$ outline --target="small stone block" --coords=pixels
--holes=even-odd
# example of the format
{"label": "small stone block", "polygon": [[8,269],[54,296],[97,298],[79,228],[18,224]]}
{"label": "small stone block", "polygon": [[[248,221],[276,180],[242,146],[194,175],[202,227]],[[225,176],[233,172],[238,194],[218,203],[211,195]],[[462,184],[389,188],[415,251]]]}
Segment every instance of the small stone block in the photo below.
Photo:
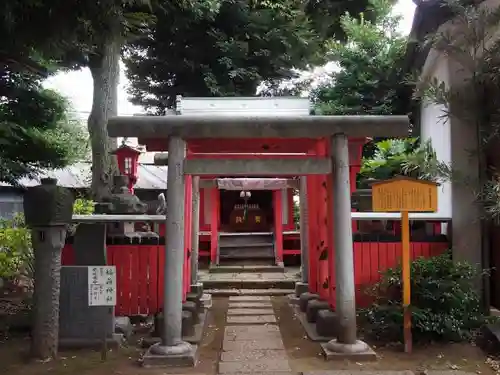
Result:
{"label": "small stone block", "polygon": [[212,295],[204,293],[200,299],[202,303],[204,308],[207,309],[211,308],[212,306]]}
{"label": "small stone block", "polygon": [[192,349],[190,352],[176,355],[161,355],[153,354],[148,350],[142,358],[142,366],[146,368],[165,367],[194,367],[196,364],[198,359],[198,355],[197,351],[198,347],[196,345],[192,345]]}
{"label": "small stone block", "polygon": [[192,336],[194,333],[194,325],[195,325],[192,312],[191,311],[183,310],[182,313],[182,336]]}
{"label": "small stone block", "polygon": [[285,350],[269,350],[266,349],[262,350],[253,350],[241,352],[235,351],[221,352],[221,362],[237,362],[248,361],[253,360],[253,361],[266,359],[271,360],[287,360],[288,358]]}
{"label": "small stone block", "polygon": [[302,294],[301,294],[299,298],[299,306],[301,311],[305,313],[307,309],[307,305],[309,300],[315,299],[319,299],[321,297],[318,295],[313,293],[307,292]]}
{"label": "small stone block", "polygon": [[190,293],[196,294],[200,299],[203,294],[203,284],[201,283],[197,283],[195,284],[191,284],[190,289]]}
{"label": "small stone block", "polygon": [[273,360],[260,360],[237,362],[219,362],[219,374],[234,373],[249,373],[253,374],[256,372],[264,372],[266,373],[276,371],[276,372],[287,371],[292,371],[287,360]]}
{"label": "small stone block", "polygon": [[320,343],[324,357],[327,361],[350,360],[355,362],[366,361],[377,361],[377,356],[376,354],[369,346],[365,351],[352,353],[338,352],[334,352],[327,348],[328,343]]}
{"label": "small stone block", "polygon": [[272,304],[269,302],[264,302],[257,301],[253,302],[230,302],[229,304],[229,308],[258,308],[267,309],[272,308]]}
{"label": "small stone block", "polygon": [[123,337],[127,340],[130,338],[133,332],[133,326],[129,317],[116,317],[115,320],[115,333],[123,334]]}
{"label": "small stone block", "polygon": [[324,310],[318,311],[316,319],[316,330],[319,335],[325,337],[336,337],[338,330],[338,323],[339,325],[338,319],[336,313],[330,310]]}
{"label": "small stone block", "polygon": [[276,319],[274,315],[261,315],[259,316],[228,316],[227,319],[227,323],[230,324],[260,324],[277,323]]}
{"label": "small stone block", "polygon": [[199,322],[198,308],[196,303],[191,301],[187,301],[182,304],[182,310],[191,312],[193,321],[193,325],[194,324],[200,323]]}
{"label": "small stone block", "polygon": [[243,352],[259,350],[285,350],[284,345],[281,339],[267,340],[257,340],[235,341],[229,341],[223,342],[223,351],[230,351]]}
{"label": "small stone block", "polygon": [[300,282],[296,282],[295,285],[295,295],[296,297],[300,297],[300,295],[309,291],[309,287],[308,283]]}
{"label": "small stone block", "polygon": [[244,296],[230,296],[229,299],[230,302],[234,301],[237,302],[245,302],[264,301],[268,301],[270,302],[271,300],[269,296],[248,296],[242,295]]}
{"label": "small stone block", "polygon": [[194,302],[195,303],[198,310],[200,311],[203,307],[203,302],[202,302],[200,297],[197,295],[193,293],[188,293],[186,297],[186,300],[190,302]]}
{"label": "small stone block", "polygon": [[274,314],[274,310],[257,309],[253,309],[247,308],[249,309],[242,308],[244,309],[232,309],[228,310],[228,314],[229,316],[234,315],[247,315],[245,316],[254,315],[272,315]]}
{"label": "small stone block", "polygon": [[306,315],[307,321],[310,323],[315,323],[316,321],[318,312],[322,310],[329,309],[330,307],[329,303],[326,301],[319,300],[315,299],[310,299],[307,304]]}

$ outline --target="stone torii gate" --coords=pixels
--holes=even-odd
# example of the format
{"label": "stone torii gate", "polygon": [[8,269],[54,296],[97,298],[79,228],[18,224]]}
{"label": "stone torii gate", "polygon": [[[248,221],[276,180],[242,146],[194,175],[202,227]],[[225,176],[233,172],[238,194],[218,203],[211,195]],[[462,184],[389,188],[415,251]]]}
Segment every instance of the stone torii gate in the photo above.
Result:
{"label": "stone torii gate", "polygon": [[[369,349],[365,343],[357,339],[351,210],[349,166],[348,137],[398,137],[407,135],[409,122],[407,116],[243,116],[239,117],[182,115],[155,117],[147,116],[113,117],[108,122],[109,137],[131,137],[164,139],[168,146],[167,204],[169,213],[166,222],[167,238],[165,252],[164,333],[160,343],[152,346],[144,358],[145,364],[166,365],[184,363],[195,364],[195,348],[181,339],[183,262],[184,258],[184,227],[185,175],[201,176],[206,175],[231,176],[244,174],[248,175],[271,176],[325,174],[332,176],[333,198],[333,225],[335,253],[336,308],[340,328],[337,339],[328,343],[329,350],[347,355],[363,353]],[[329,157],[320,158],[294,159],[186,159],[186,140],[203,138],[214,139],[254,139],[258,138],[275,139],[328,139],[331,145]]]}

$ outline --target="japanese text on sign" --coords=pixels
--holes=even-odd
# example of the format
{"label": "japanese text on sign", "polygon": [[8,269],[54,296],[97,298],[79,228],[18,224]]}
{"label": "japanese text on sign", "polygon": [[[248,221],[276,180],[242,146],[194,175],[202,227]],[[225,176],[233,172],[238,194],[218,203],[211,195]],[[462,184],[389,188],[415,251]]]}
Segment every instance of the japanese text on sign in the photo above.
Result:
{"label": "japanese text on sign", "polygon": [[88,269],[88,295],[89,297],[88,302],[89,306],[116,306],[116,270],[115,266],[90,266]]}

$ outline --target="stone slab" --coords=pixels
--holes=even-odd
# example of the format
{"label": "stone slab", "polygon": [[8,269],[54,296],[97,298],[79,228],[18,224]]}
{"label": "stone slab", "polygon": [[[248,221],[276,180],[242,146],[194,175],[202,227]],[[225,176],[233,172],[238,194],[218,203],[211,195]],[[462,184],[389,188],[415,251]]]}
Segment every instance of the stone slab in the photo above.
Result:
{"label": "stone slab", "polygon": [[227,324],[262,324],[277,323],[276,318],[274,315],[261,315],[257,316],[228,316],[227,319]]}
{"label": "stone slab", "polygon": [[[320,370],[316,371],[310,371],[301,373],[304,375],[415,375],[412,371],[408,370],[398,371],[383,371],[361,370]],[[437,371],[440,374],[432,374],[435,375],[453,375],[451,374],[443,374],[445,373],[449,373],[453,371]],[[434,371],[426,371],[425,372],[430,374],[436,372]]]}
{"label": "stone slab", "polygon": [[[377,359],[376,353],[370,348],[365,351],[357,353],[344,353],[334,352],[330,350],[326,347],[327,343],[321,343],[321,348],[324,356],[327,361],[350,360],[357,362],[364,361],[376,361]],[[385,375],[385,371],[384,374]]]}
{"label": "stone slab", "polygon": [[225,335],[234,335],[248,333],[253,332],[251,333],[263,332],[267,333],[272,332],[280,332],[278,325],[240,325],[236,326],[225,326]]}
{"label": "stone slab", "polygon": [[232,302],[245,302],[264,301],[271,301],[270,296],[261,296],[245,295],[242,295],[238,296],[229,296],[229,301]]}
{"label": "stone slab", "polygon": [[298,305],[292,305],[292,308],[297,318],[304,329],[308,337],[311,341],[318,342],[328,342],[336,337],[327,337],[319,335],[316,330],[316,323],[309,323],[307,320],[306,313],[303,313]]}
{"label": "stone slab", "polygon": [[287,360],[265,360],[260,360],[249,361],[229,362],[219,362],[219,374],[236,373],[245,373],[266,372],[273,371],[277,372],[288,371],[292,371]]}
{"label": "stone slab", "polygon": [[236,341],[261,340],[271,340],[282,339],[280,332],[247,332],[249,333],[232,334],[228,334],[224,335],[224,341]]}
{"label": "stone slab", "polygon": [[288,358],[285,350],[270,350],[266,349],[264,350],[253,350],[244,352],[230,351],[221,353],[221,362],[234,362],[254,360],[269,359],[269,360],[274,359],[286,360]]}
{"label": "stone slab", "polygon": [[238,288],[212,288],[204,291],[214,296],[246,296],[250,295],[259,296],[284,296],[295,292],[293,289],[260,289]]}
{"label": "stone slab", "polygon": [[179,367],[193,367],[197,364],[198,358],[198,346],[193,344],[191,352],[179,355],[175,355],[165,356],[157,355],[146,352],[142,358],[142,366],[146,368],[156,368]]}
{"label": "stone slab", "polygon": [[274,310],[270,309],[255,309],[247,308],[249,309],[243,308],[237,308],[233,309],[229,309],[227,314],[230,316],[238,315],[242,316],[257,315],[274,315]]}
{"label": "stone slab", "polygon": [[272,304],[269,302],[261,301],[263,302],[256,301],[254,302],[230,302],[228,307],[230,308],[228,309],[235,308],[256,308],[267,309],[272,308]]}
{"label": "stone slab", "polygon": [[243,352],[259,350],[284,350],[284,345],[281,339],[277,339],[273,340],[257,340],[235,341],[227,341],[223,342],[223,351],[230,351]]}

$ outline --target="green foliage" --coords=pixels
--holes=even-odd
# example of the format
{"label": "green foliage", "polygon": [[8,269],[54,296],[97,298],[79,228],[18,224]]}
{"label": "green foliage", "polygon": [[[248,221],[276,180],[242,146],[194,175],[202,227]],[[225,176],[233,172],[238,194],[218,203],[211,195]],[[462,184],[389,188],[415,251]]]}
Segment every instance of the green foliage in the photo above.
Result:
{"label": "green foliage", "polygon": [[[486,318],[482,313],[481,308],[480,297],[474,285],[479,272],[474,266],[465,262],[454,261],[451,257],[451,250],[441,255],[430,258],[420,258],[413,261],[411,265],[411,296],[412,332],[414,341],[458,341],[470,339],[478,328],[485,322]],[[373,290],[378,298],[374,306],[362,312],[370,325],[370,334],[387,341],[402,341],[403,331],[402,288],[401,267],[384,272],[381,282],[377,284]]]}
{"label": "green foliage", "polygon": [[224,1],[214,17],[196,17],[191,9],[173,8],[155,10],[156,21],[145,37],[134,41],[125,56],[128,77],[131,83],[131,96],[134,103],[160,113],[173,104],[176,95],[193,96],[231,96],[254,95],[259,84],[264,81],[279,81],[297,76],[297,69],[304,69],[312,62],[320,61],[320,53],[323,41],[315,31],[299,1],[289,0],[286,7],[275,5],[271,6],[255,1]]}
{"label": "green foliage", "polygon": [[67,101],[54,91],[43,89],[41,85],[41,77],[28,72],[19,73],[12,71],[4,70],[0,77],[0,86],[2,86],[2,98],[0,105],[0,181],[14,184],[22,177],[32,177],[42,168],[59,168],[64,167],[84,157],[87,151],[87,137],[82,128],[69,115],[70,108]]}
{"label": "green foliage", "polygon": [[374,152],[372,157],[363,159],[359,177],[362,186],[370,180],[385,180],[397,176],[406,176],[421,179],[433,180],[433,176],[429,175],[419,167],[430,164],[436,161],[435,153],[429,141],[420,144],[419,138],[408,138],[404,139],[387,139],[376,143]]}
{"label": "green foliage", "polygon": [[[329,79],[313,90],[311,95],[315,105],[315,113],[323,115],[385,115],[404,114],[408,113],[408,101],[402,93],[409,88],[405,82],[405,72],[401,67],[406,48],[406,38],[396,31],[401,17],[391,15],[393,2],[386,0],[370,0],[370,10],[375,21],[369,21],[363,13],[359,17],[347,14],[341,18],[341,24],[347,38],[346,44],[335,39],[329,44],[327,58],[338,66],[338,70],[330,74]],[[407,93],[406,98],[411,94]]]}
{"label": "green foliage", "polygon": [[[31,240],[31,230],[26,226],[23,214],[16,214],[12,220],[0,220],[0,278],[10,280],[19,280],[21,278],[28,282],[29,286],[32,286],[34,263],[33,252]],[[74,203],[74,214],[85,215],[94,213],[94,202],[83,198],[77,198]],[[71,232],[75,228],[69,228]]]}
{"label": "green foliage", "polygon": [[33,264],[32,260],[33,256],[31,241],[31,236],[30,229],[25,225],[23,215],[19,214],[12,220],[0,220],[0,278],[10,280],[19,278],[21,276],[26,276],[28,280],[32,280],[33,274]]}

